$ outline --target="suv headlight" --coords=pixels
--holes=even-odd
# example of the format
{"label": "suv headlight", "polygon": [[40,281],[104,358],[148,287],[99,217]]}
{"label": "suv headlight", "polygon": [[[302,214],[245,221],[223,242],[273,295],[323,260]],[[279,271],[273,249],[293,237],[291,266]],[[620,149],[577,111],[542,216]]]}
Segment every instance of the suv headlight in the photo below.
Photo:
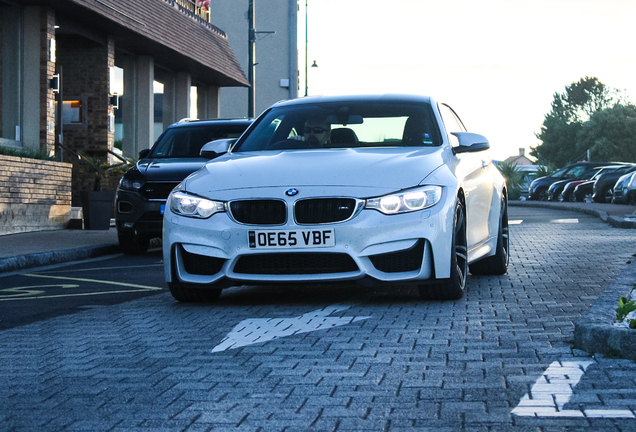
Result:
{"label": "suv headlight", "polygon": [[441,186],[428,186],[375,198],[365,200],[365,209],[372,209],[377,210],[384,214],[396,214],[417,211],[430,207],[436,204],[441,200],[442,190]]}
{"label": "suv headlight", "polygon": [[217,213],[225,211],[225,203],[223,202],[210,200],[202,198],[182,192],[176,191],[169,196],[169,207],[172,212],[178,215],[195,218],[208,218]]}
{"label": "suv headlight", "polygon": [[138,180],[134,180],[122,178],[120,181],[119,185],[120,189],[138,191],[145,183],[144,181]]}

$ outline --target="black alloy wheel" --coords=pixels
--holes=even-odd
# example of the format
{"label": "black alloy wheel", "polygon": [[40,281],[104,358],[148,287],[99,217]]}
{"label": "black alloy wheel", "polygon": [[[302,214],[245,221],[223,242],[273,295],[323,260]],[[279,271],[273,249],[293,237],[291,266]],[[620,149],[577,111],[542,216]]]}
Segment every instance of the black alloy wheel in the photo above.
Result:
{"label": "black alloy wheel", "polygon": [[470,272],[474,275],[502,275],[507,272],[509,263],[509,249],[510,245],[509,232],[509,226],[507,208],[507,200],[504,195],[501,202],[498,235],[495,255],[484,258],[470,265]]}
{"label": "black alloy wheel", "polygon": [[454,229],[452,237],[451,258],[450,262],[451,270],[449,279],[441,279],[429,284],[418,285],[418,290],[421,298],[432,300],[455,300],[460,299],[463,295],[467,280],[468,269],[467,252],[466,217],[465,209],[463,204],[458,198],[455,205],[454,220]]}
{"label": "black alloy wheel", "polygon": [[135,255],[144,254],[148,250],[150,243],[150,237],[138,234],[126,234],[118,233],[118,239],[120,247],[123,253],[129,255]]}

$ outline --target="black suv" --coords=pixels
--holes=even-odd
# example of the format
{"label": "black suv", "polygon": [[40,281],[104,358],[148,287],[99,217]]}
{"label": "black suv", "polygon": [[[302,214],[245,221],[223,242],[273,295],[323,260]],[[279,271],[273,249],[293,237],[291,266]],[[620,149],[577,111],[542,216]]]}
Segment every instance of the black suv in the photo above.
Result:
{"label": "black suv", "polygon": [[140,254],[147,251],[151,239],[162,236],[163,213],[168,195],[185,177],[201,168],[209,160],[199,155],[203,144],[219,139],[238,138],[247,128],[252,123],[253,119],[231,119],[227,120],[182,121],[168,127],[161,135],[151,149],[142,150],[139,155],[140,159],[135,166],[126,173],[121,180],[117,191],[115,216],[119,242],[123,252],[127,254]]}

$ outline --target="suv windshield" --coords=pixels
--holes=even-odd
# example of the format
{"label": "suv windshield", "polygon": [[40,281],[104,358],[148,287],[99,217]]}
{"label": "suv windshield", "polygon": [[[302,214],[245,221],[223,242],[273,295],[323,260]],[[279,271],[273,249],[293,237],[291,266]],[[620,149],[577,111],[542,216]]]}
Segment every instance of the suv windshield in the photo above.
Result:
{"label": "suv windshield", "polygon": [[225,124],[223,125],[205,125],[177,127],[168,128],[159,138],[153,147],[148,157],[153,158],[194,158],[198,157],[202,146],[208,142],[219,139],[232,138],[239,138],[247,126],[241,124],[231,125]]}
{"label": "suv windshield", "polygon": [[439,146],[442,142],[439,129],[429,104],[416,104],[374,103],[373,105],[342,102],[282,107],[273,109],[266,114],[248,136],[233,150],[234,152],[291,149],[367,147],[407,146]]}

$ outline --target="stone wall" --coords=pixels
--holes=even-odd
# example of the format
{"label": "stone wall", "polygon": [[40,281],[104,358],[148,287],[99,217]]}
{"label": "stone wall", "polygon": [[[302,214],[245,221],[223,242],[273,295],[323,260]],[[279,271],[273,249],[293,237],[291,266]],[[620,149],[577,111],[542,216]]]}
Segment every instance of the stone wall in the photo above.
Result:
{"label": "stone wall", "polygon": [[37,160],[33,159],[0,155],[0,235],[43,230],[62,229],[66,228],[71,214],[71,194],[72,164],[59,162]]}

